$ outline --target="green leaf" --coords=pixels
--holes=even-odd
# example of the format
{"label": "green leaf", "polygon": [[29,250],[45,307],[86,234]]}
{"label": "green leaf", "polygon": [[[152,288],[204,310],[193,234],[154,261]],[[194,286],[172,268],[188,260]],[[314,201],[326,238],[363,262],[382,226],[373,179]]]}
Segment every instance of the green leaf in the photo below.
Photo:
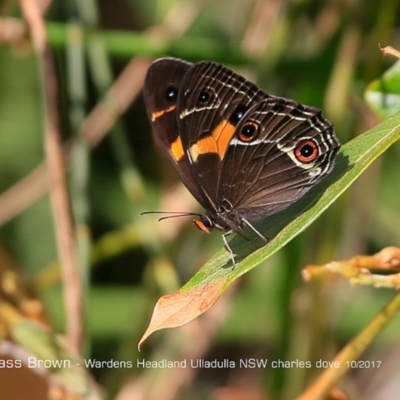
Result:
{"label": "green leaf", "polygon": [[400,61],[398,61],[382,75],[382,77],[370,83],[367,88],[364,96],[367,103],[382,119],[386,119],[400,110]]}
{"label": "green leaf", "polygon": [[[283,247],[291,240],[305,229],[317,218],[360,176],[365,169],[392,144],[400,138],[400,113],[342,146],[337,156],[335,168],[329,176],[312,190],[303,198],[285,210],[263,220],[255,226],[266,237],[271,238],[267,245],[251,231],[244,234],[252,239],[248,241],[238,234],[229,244],[235,254],[236,266],[232,268],[230,256],[226,249],[222,249],[209,261],[175,294],[161,297],[154,310],[151,322],[140,344],[153,332],[159,329],[174,327],[182,325],[190,321],[211,307],[218,299],[227,287],[239,277],[254,268]],[[175,305],[178,300],[179,306]]]}

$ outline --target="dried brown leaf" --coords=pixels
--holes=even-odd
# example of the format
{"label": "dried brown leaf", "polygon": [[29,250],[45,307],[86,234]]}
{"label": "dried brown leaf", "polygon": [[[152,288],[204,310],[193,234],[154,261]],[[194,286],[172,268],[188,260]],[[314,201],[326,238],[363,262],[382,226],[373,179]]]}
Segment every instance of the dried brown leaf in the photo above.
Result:
{"label": "dried brown leaf", "polygon": [[191,321],[201,314],[209,309],[219,298],[223,291],[225,280],[221,280],[215,283],[211,283],[186,291],[178,291],[171,295],[165,295],[159,299],[154,309],[150,323],[146,331],[142,337],[138,345],[139,351],[143,342],[154,332],[161,329],[172,328],[181,326]]}

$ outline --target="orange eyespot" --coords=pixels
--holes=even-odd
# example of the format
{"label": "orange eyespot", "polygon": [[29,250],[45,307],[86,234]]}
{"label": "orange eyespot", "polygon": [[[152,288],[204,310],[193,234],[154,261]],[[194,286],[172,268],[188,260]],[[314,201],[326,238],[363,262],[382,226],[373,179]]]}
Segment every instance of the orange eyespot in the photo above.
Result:
{"label": "orange eyespot", "polygon": [[319,155],[319,151],[317,143],[314,140],[310,139],[309,140],[303,141],[297,144],[296,148],[294,150],[294,154],[296,158],[299,162],[305,163],[309,163],[315,160]]}
{"label": "orange eyespot", "polygon": [[239,134],[239,139],[244,142],[249,142],[257,138],[259,134],[259,126],[256,122],[252,121],[247,121],[243,126],[240,131]]}

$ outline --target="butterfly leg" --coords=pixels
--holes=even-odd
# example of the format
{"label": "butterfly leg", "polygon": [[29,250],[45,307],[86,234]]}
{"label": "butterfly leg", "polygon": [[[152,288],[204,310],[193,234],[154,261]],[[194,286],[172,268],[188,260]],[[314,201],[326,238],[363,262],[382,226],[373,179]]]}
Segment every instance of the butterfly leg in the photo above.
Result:
{"label": "butterfly leg", "polygon": [[231,259],[232,261],[232,265],[233,269],[235,268],[236,264],[235,259],[235,255],[232,250],[227,241],[227,236],[231,235],[234,232],[231,230],[222,234],[222,238],[224,243],[225,248],[227,249],[230,254]]}
{"label": "butterfly leg", "polygon": [[259,231],[247,220],[243,218],[242,219],[243,223],[246,225],[255,233],[266,243],[270,240],[267,238]]}

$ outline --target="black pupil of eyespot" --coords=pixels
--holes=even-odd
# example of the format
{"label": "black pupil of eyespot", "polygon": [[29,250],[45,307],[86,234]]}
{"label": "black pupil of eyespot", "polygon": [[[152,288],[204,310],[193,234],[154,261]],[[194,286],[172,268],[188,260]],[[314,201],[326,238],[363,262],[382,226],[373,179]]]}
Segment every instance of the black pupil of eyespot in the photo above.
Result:
{"label": "black pupil of eyespot", "polygon": [[314,149],[310,144],[306,144],[302,146],[300,150],[301,155],[306,158],[310,157],[313,153]]}
{"label": "black pupil of eyespot", "polygon": [[169,101],[175,101],[177,98],[178,91],[177,89],[173,87],[169,87],[166,91],[166,99]]}
{"label": "black pupil of eyespot", "polygon": [[229,122],[235,126],[236,126],[247,110],[247,108],[245,105],[241,104],[239,104],[235,109],[232,114],[230,118],[229,117]]}
{"label": "black pupil of eyespot", "polygon": [[203,103],[207,102],[210,98],[210,94],[208,92],[204,91],[202,91],[199,95],[199,96],[198,100],[202,103]]}
{"label": "black pupil of eyespot", "polygon": [[241,135],[246,138],[251,138],[254,134],[256,129],[255,125],[251,124],[248,124],[244,126],[241,131]]}

